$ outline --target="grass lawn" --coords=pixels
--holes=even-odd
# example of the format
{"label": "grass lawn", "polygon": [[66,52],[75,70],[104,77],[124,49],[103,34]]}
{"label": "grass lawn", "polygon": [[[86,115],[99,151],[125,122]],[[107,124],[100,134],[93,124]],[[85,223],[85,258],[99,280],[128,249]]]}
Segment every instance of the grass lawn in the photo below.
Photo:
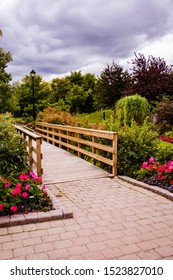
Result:
{"label": "grass lawn", "polygon": [[89,121],[89,123],[101,123],[103,120],[103,116],[105,112],[105,118],[109,118],[111,114],[112,115],[114,114],[113,110],[109,109],[105,110],[103,110],[88,114],[80,114],[76,116],[80,118],[87,117],[88,117]]}

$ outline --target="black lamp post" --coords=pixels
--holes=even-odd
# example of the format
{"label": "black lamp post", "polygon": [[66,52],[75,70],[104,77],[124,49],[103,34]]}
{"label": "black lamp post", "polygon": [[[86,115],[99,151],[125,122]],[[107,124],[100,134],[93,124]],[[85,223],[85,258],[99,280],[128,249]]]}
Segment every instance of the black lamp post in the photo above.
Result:
{"label": "black lamp post", "polygon": [[33,114],[34,122],[36,118],[35,105],[35,93],[34,82],[36,73],[33,69],[30,73],[30,74],[32,81],[32,89],[33,103]]}

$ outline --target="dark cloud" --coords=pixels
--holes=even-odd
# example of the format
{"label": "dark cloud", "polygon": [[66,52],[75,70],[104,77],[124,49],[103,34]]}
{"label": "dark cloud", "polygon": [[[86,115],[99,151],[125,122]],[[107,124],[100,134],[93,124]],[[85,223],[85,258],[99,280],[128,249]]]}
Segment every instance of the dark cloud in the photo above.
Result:
{"label": "dark cloud", "polygon": [[72,71],[80,69],[98,74],[102,71],[106,64],[115,61],[126,61],[133,56],[134,51],[140,51],[146,44],[151,45],[151,52],[153,41],[161,40],[172,31],[171,19],[173,7],[172,0],[139,0],[88,0],[86,1],[76,0],[7,0],[2,5],[0,13],[0,27],[4,31],[4,36],[1,40],[1,44],[4,49],[12,52],[13,56],[13,61],[8,68],[11,72],[14,80],[19,79],[25,75],[33,68],[45,79]]}

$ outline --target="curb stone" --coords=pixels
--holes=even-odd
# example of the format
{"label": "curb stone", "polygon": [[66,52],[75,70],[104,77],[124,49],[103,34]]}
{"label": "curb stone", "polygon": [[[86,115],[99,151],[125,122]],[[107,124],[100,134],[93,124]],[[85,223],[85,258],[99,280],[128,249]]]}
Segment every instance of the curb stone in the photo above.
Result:
{"label": "curb stone", "polygon": [[162,196],[172,201],[173,201],[173,193],[172,193],[167,190],[160,188],[157,186],[152,186],[147,184],[140,181],[138,181],[135,179],[133,179],[127,176],[118,176],[118,178],[128,183],[132,183],[131,184],[139,187],[145,189]]}
{"label": "curb stone", "polygon": [[47,212],[36,212],[25,214],[20,214],[4,216],[0,217],[0,228],[5,227],[20,225],[22,225],[32,223],[39,223],[47,221],[51,221],[55,220],[64,219],[73,218],[73,214],[71,210],[70,209],[66,209],[58,199],[51,191],[47,189],[47,192],[51,199],[53,204],[53,210],[51,210]]}

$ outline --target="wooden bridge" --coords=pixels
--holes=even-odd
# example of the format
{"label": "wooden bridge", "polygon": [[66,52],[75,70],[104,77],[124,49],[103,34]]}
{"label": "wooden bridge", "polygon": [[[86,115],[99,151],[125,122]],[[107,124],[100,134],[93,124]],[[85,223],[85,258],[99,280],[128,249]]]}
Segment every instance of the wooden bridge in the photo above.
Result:
{"label": "wooden bridge", "polygon": [[[17,131],[22,137],[22,138],[27,144],[28,159],[30,170],[34,170],[40,176],[42,176],[45,184],[70,181],[93,178],[110,177],[115,176],[117,171],[117,134],[113,132],[97,130],[66,126],[43,123],[37,123],[37,132],[39,135],[19,126],[16,126]],[[95,165],[97,161],[109,165],[113,173],[109,173]],[[92,163],[88,162],[82,158],[82,155],[92,158]],[[101,156],[98,150],[102,151]],[[74,154],[70,153],[71,150]],[[43,139],[47,141],[42,141]]]}

